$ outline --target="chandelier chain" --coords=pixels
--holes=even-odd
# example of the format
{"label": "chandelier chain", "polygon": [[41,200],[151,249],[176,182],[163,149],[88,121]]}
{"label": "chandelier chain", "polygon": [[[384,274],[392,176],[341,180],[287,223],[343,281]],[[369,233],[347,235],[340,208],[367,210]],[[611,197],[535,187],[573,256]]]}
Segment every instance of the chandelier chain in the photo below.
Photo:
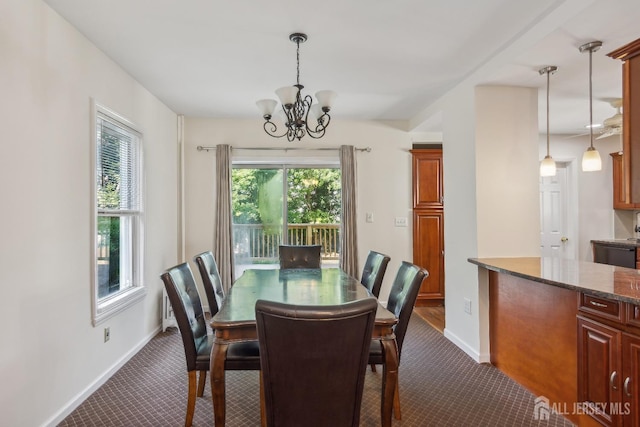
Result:
{"label": "chandelier chain", "polygon": [[300,62],[299,57],[300,57],[299,53],[300,43],[300,39],[296,40],[297,48],[296,52],[297,68],[297,75],[296,80],[298,87],[300,84],[300,77],[299,79],[300,73]]}

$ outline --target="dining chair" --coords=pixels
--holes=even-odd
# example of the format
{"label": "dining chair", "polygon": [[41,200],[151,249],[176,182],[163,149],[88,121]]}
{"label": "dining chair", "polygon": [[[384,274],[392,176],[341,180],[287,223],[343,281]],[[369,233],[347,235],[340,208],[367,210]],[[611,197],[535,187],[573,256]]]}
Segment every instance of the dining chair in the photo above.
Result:
{"label": "dining chair", "polygon": [[310,268],[320,268],[321,256],[321,245],[279,245],[279,260],[281,269]]}
{"label": "dining chair", "polygon": [[[403,261],[395,277],[388,299],[387,306],[387,310],[395,314],[398,320],[394,328],[398,351],[398,369],[400,365],[402,348],[409,322],[422,282],[429,275],[428,271],[420,267],[405,261]],[[385,365],[384,357],[380,340],[372,340],[370,347],[368,363],[373,366],[378,365]],[[394,395],[394,415],[396,419],[401,419],[401,415],[399,391],[399,375]]]}
{"label": "dining chair", "polygon": [[266,427],[300,426],[311,427],[342,426],[358,427],[368,355],[377,307],[377,299],[369,297],[340,305],[324,306],[301,306],[263,300],[258,300],[255,305],[256,319],[262,367],[262,390],[264,394]]}
{"label": "dining chair", "polygon": [[361,282],[369,291],[374,296],[378,298],[383,280],[390,258],[389,256],[375,251],[369,251],[369,253],[362,271]]}
{"label": "dining chair", "polygon": [[[182,263],[165,271],[161,276],[170,301],[183,342],[188,375],[188,390],[187,411],[185,421],[185,427],[191,426],[195,409],[196,397],[202,397],[206,381],[206,372],[209,370],[213,336],[208,333],[204,315],[194,277],[188,263]],[[259,347],[257,341],[229,344],[225,366],[226,370],[260,370]],[[197,372],[199,372],[199,380],[197,381]]]}
{"label": "dining chair", "polygon": [[218,311],[224,299],[225,294],[218,268],[214,257],[212,251],[206,251],[195,256],[194,261],[197,265],[202,281],[206,298],[208,303],[210,316],[213,317]]}

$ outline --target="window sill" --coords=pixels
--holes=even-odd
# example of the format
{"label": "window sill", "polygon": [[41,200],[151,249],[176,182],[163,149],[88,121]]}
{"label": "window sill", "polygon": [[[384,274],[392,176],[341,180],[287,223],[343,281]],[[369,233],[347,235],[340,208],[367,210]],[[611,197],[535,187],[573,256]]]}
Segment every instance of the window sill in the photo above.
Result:
{"label": "window sill", "polygon": [[132,305],[143,299],[146,295],[146,288],[139,286],[130,289],[112,298],[100,303],[94,311],[93,318],[93,326],[97,326]]}

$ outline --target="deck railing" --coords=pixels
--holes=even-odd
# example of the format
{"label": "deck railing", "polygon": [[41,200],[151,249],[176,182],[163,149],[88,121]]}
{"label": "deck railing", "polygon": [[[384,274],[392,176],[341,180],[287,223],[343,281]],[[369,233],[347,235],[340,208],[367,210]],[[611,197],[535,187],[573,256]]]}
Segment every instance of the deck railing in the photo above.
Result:
{"label": "deck railing", "polygon": [[[249,258],[254,261],[259,260],[272,261],[278,258],[278,246],[283,243],[281,226],[271,226],[260,224],[234,224],[234,250],[237,258]],[[338,259],[339,253],[339,224],[289,224],[287,230],[287,243],[293,245],[322,245],[321,257],[325,260]]]}

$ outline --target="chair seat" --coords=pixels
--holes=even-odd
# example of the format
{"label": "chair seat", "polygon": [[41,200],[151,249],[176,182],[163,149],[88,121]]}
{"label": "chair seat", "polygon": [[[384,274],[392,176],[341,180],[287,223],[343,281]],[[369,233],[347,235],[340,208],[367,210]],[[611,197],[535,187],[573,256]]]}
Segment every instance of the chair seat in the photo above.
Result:
{"label": "chair seat", "polygon": [[[225,364],[225,370],[260,370],[259,346],[257,341],[251,341],[247,342],[231,343],[228,348]],[[214,338],[211,334],[207,340],[198,350],[196,365],[198,370],[209,370],[210,358]]]}
{"label": "chair seat", "polygon": [[260,354],[258,341],[250,341],[248,342],[242,342],[230,344],[227,351],[227,357],[225,363],[225,370],[260,370]]}
{"label": "chair seat", "polygon": [[384,362],[383,358],[382,345],[380,340],[372,340],[370,346],[368,364],[383,364]]}

